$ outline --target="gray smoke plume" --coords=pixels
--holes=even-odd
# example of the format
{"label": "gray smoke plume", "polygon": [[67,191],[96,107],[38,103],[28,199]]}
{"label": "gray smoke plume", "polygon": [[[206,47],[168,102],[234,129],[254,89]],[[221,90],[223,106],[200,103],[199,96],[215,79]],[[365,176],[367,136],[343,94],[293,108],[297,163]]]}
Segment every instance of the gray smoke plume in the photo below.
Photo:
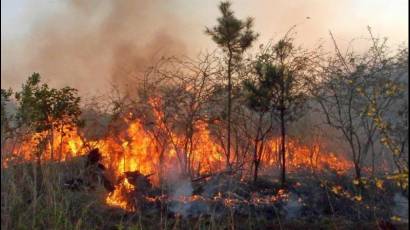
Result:
{"label": "gray smoke plume", "polygon": [[289,198],[284,208],[286,211],[286,218],[289,219],[297,218],[300,216],[301,212],[302,205],[301,204],[298,200],[298,196],[295,194],[291,192],[289,194]]}
{"label": "gray smoke plume", "polygon": [[142,75],[145,69],[163,55],[176,55],[186,53],[185,46],[180,30],[184,26],[162,0],[110,0],[106,1],[92,0],[86,1],[72,0],[60,3],[54,8],[55,12],[42,15],[30,28],[28,35],[17,41],[4,40],[2,35],[2,56],[6,60],[2,60],[2,82],[9,86],[18,87],[34,72],[39,72],[48,83],[55,87],[69,86],[79,89],[81,94],[94,94],[100,90],[108,90],[111,84],[117,85],[121,89],[131,93],[136,87],[134,79]]}
{"label": "gray smoke plume", "polygon": [[399,193],[396,193],[394,196],[394,201],[395,205],[393,209],[393,215],[395,216],[399,216],[403,222],[408,222],[408,208],[409,210],[408,198]]}
{"label": "gray smoke plume", "polygon": [[170,194],[170,197],[174,202],[171,203],[169,207],[172,212],[177,213],[183,216],[184,217],[188,216],[189,213],[190,215],[191,202],[181,202],[181,199],[190,197],[192,195],[193,189],[190,181],[181,179],[182,180],[175,181],[170,183],[170,189],[172,190]]}

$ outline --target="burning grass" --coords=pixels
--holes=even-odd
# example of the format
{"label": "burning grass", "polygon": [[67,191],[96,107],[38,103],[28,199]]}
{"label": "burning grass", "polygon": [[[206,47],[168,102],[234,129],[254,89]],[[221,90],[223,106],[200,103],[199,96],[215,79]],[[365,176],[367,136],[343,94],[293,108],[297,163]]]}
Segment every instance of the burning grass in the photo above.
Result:
{"label": "burning grass", "polygon": [[[115,43],[120,52],[106,52],[121,69],[112,68],[114,93],[94,98],[84,104],[75,88],[67,87],[56,89],[43,82],[39,73],[33,73],[18,91],[1,89],[1,177],[1,225],[6,229],[299,229],[392,229],[408,225],[408,145],[407,91],[408,49],[400,46],[395,52],[387,46],[386,40],[375,37],[368,26],[371,44],[366,51],[355,53],[349,47],[346,52],[340,51],[335,37],[330,33],[336,53],[324,51],[321,45],[309,50],[297,45],[295,26],[291,27],[279,41],[260,44],[259,49],[251,49],[259,35],[253,28],[252,18],[242,19],[236,18],[229,2],[222,1],[219,7],[221,14],[215,26],[205,28],[218,47],[216,51],[183,56],[154,55],[155,63],[135,55],[132,39],[125,39],[122,33],[107,33],[112,26],[105,26],[110,20],[92,25],[104,28],[104,34],[121,35],[121,41]],[[122,28],[129,20],[112,5],[115,18],[114,28]],[[147,43],[150,51],[165,41],[162,36],[153,43]],[[132,5],[126,3],[119,8],[132,9]],[[131,61],[137,64],[121,68]],[[327,137],[328,132],[334,132],[335,136]]]}
{"label": "burning grass", "polygon": [[271,135],[267,140],[261,153],[261,176],[257,181],[253,180],[253,157],[250,152],[231,156],[232,168],[227,168],[226,155],[211,125],[203,121],[195,121],[191,136],[187,139],[187,134],[167,126],[165,113],[159,109],[160,99],[151,97],[148,101],[153,117],[136,117],[130,111],[118,119],[119,123],[98,139],[89,139],[78,126],[66,124],[52,134],[53,141],[43,142],[51,136],[45,132],[23,135],[17,139],[5,143],[2,154],[2,211],[2,226],[22,228],[90,229],[110,226],[115,229],[134,226],[151,229],[185,228],[189,225],[214,229],[252,229],[296,227],[301,222],[314,226],[318,224],[332,228],[340,221],[345,221],[346,225],[359,221],[376,227],[382,219],[387,225],[392,221],[398,224],[408,221],[394,209],[396,200],[402,200],[394,183],[362,177],[360,184],[351,179],[352,163],[341,154],[327,151],[318,141],[308,146],[291,137],[287,137],[286,150],[288,182],[285,188],[276,180],[280,163],[280,138]]}
{"label": "burning grass", "polygon": [[[62,140],[53,147],[47,146],[41,157],[42,161],[58,160],[65,161],[86,154],[91,146],[99,148],[102,155],[102,162],[111,173],[111,177],[115,180],[121,176],[124,172],[137,170],[143,174],[153,174],[151,180],[153,184],[158,185],[161,179],[161,174],[168,173],[180,173],[186,164],[182,155],[180,145],[170,146],[164,152],[157,152],[160,147],[151,134],[145,130],[142,122],[138,120],[124,120],[129,126],[118,134],[94,141],[88,141],[83,138],[75,127],[64,127],[63,135],[57,131],[56,140]],[[353,166],[350,162],[332,153],[322,153],[318,147],[312,150],[305,146],[299,144],[295,141],[289,139],[288,146],[289,170],[294,171],[303,168],[308,168],[319,171],[326,168],[342,173],[346,172]],[[224,170],[225,164],[222,150],[212,137],[206,125],[200,122],[196,127],[197,131],[195,142],[190,155],[195,156],[190,159],[191,167],[197,169],[197,175],[209,174]],[[9,161],[28,162],[36,160],[36,156],[30,150],[35,149],[42,133],[30,137],[26,138],[25,142],[17,147],[13,146],[12,154],[4,159],[3,166],[7,167]],[[279,148],[278,140],[274,138],[268,142],[262,162],[266,169],[278,167],[279,159],[277,155]],[[106,199],[107,203],[116,206],[124,207],[124,202],[118,200],[118,190]],[[129,190],[130,187],[125,179],[122,185],[115,187],[119,190]],[[182,142],[182,137],[172,133],[174,142]],[[245,169],[251,165],[243,165]]]}
{"label": "burning grass", "polygon": [[[16,164],[2,170],[2,227],[8,229],[12,226],[18,229],[32,228],[75,229],[121,229],[125,228],[160,229],[189,229],[193,227],[215,229],[263,229],[268,228],[297,229],[304,225],[306,229],[327,228],[348,229],[359,224],[364,229],[374,229],[384,221],[404,229],[407,225],[403,217],[385,218],[395,214],[397,190],[394,184],[386,181],[381,189],[369,182],[362,192],[351,180],[350,177],[329,171],[318,176],[308,170],[289,173],[289,186],[285,189],[280,188],[279,183],[266,174],[256,183],[242,179],[236,174],[221,173],[203,180],[194,182],[184,179],[159,187],[154,185],[143,189],[136,178],[144,175],[127,174],[118,184],[115,191],[110,195],[98,181],[92,181],[90,185],[78,190],[68,189],[63,186],[66,180],[79,175],[83,178],[87,177],[84,167],[84,157],[78,157],[69,161],[58,163],[45,163],[37,172],[35,163]],[[124,203],[114,203],[121,199]],[[111,202],[106,199],[117,198]]]}
{"label": "burning grass", "polygon": [[[408,222],[396,214],[393,197],[398,194],[396,185],[388,181],[364,180],[365,184],[361,187],[350,178],[352,164],[337,154],[325,152],[317,144],[310,148],[288,137],[288,153],[289,179],[287,188],[280,188],[274,169],[278,168],[278,140],[273,137],[268,143],[262,158],[264,176],[256,182],[250,180],[251,159],[246,159],[240,168],[226,171],[222,150],[212,136],[208,126],[203,123],[197,123],[195,138],[189,154],[184,155],[182,149],[183,137],[171,132],[172,143],[165,147],[160,145],[141,120],[124,118],[125,129],[98,140],[87,140],[75,127],[64,127],[64,134],[57,133],[55,146],[46,146],[41,155],[41,165],[33,152],[40,134],[26,138],[22,145],[11,147],[11,155],[5,157],[2,163],[2,210],[2,224],[5,228],[14,227],[81,229],[98,229],[102,226],[110,226],[115,229],[134,226],[151,229],[183,228],[194,226],[215,229],[233,228],[237,229],[262,228],[298,228],[300,222],[313,226],[319,225],[334,228],[341,220],[348,229],[357,221],[370,224],[366,228],[373,229],[382,220],[399,224]],[[91,172],[84,159],[92,160],[96,166]],[[98,149],[99,156],[90,157],[89,150]],[[157,114],[155,124],[160,125],[161,114]],[[185,172],[188,159],[191,176]]]}

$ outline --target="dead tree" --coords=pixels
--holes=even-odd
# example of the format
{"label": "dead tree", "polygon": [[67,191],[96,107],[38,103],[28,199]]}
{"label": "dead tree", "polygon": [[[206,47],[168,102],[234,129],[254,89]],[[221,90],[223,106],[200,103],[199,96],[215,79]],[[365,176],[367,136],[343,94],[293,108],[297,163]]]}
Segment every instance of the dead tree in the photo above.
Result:
{"label": "dead tree", "polygon": [[[162,150],[166,148],[173,148],[177,154],[181,170],[185,175],[191,177],[200,167],[198,160],[194,153],[197,149],[196,137],[199,123],[207,123],[208,104],[210,95],[213,91],[215,74],[219,71],[216,56],[212,53],[200,55],[196,59],[171,57],[162,59],[150,72],[151,79],[145,82],[145,100],[140,102],[148,105],[148,110],[151,115],[145,116],[144,120],[148,121],[147,131],[153,135],[154,139],[158,140]],[[146,89],[150,89],[148,94]]]}
{"label": "dead tree", "polygon": [[393,66],[389,65],[389,60],[373,54],[378,50],[376,46],[371,47],[368,52],[362,55],[357,55],[350,51],[346,55],[342,55],[332,34],[331,35],[335,49],[335,57],[329,58],[327,66],[324,67],[322,77],[318,84],[318,90],[314,92],[325,116],[327,123],[341,132],[344,139],[349,147],[355,170],[356,178],[361,185],[361,171],[365,158],[369,152],[373,152],[372,161],[374,165],[374,146],[377,135],[383,134],[377,130],[381,128],[381,121],[380,117],[391,108],[393,97],[387,97],[380,95],[380,89],[376,86],[381,84],[386,85]]}

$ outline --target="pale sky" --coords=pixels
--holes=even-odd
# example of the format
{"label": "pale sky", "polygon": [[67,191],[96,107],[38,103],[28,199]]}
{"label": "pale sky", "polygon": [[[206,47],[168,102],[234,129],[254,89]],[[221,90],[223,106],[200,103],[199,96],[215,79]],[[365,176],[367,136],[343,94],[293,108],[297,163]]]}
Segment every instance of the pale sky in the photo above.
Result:
{"label": "pale sky", "polygon": [[[100,19],[110,12],[110,0],[90,0],[85,7],[85,12],[78,13],[78,9],[73,9],[69,2],[81,2],[81,0],[1,0],[1,56],[1,79],[2,87],[19,87],[31,72],[40,72],[47,81],[59,86],[68,85],[79,88],[83,93],[90,88],[104,87],[110,79],[111,64],[115,62],[112,49],[104,47],[107,41],[99,42],[87,41],[86,48],[90,47],[86,54],[80,52],[84,47],[79,48],[79,53],[72,50],[77,48],[71,40],[81,42],[84,37],[89,38],[90,31],[94,31],[93,26],[98,25]],[[354,38],[367,36],[367,26],[370,25],[376,36],[388,37],[391,44],[408,43],[408,0],[402,0],[236,0],[232,0],[233,8],[239,18],[250,16],[255,19],[255,31],[261,34],[255,45],[279,38],[293,25],[297,24],[296,40],[300,46],[311,47],[320,40],[328,42],[330,29],[342,46]],[[172,33],[178,33],[176,40],[183,45],[184,51],[191,55],[202,50],[211,50],[215,48],[210,38],[204,34],[205,26],[214,26],[219,15],[217,7],[219,0],[171,0],[167,1],[153,0],[134,0],[133,9],[126,9],[125,18],[120,13],[114,17],[115,25],[119,25],[118,35],[108,41],[115,40],[116,46],[119,39],[130,40],[138,40],[140,48],[156,37],[158,33],[173,26]],[[69,52],[62,50],[56,59],[41,55],[45,50],[54,54],[54,50],[61,42],[65,46],[69,45]],[[95,82],[95,74],[100,75],[102,80]],[[52,31],[53,36],[47,36],[48,31]],[[140,15],[136,17],[128,15],[134,13]],[[52,23],[59,20],[58,26]],[[135,24],[129,20],[138,20]],[[129,37],[128,30],[132,32]]]}

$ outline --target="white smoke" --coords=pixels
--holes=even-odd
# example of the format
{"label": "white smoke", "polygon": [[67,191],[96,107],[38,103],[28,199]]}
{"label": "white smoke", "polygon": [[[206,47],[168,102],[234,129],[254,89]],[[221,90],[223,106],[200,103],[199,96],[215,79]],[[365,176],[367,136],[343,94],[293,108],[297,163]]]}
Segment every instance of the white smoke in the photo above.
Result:
{"label": "white smoke", "polygon": [[190,197],[192,194],[193,190],[191,182],[187,179],[176,177],[170,177],[172,178],[168,178],[168,186],[171,191],[169,192],[171,200],[176,201],[171,203],[169,207],[172,212],[179,214],[185,217],[189,214],[189,211],[191,204],[190,202],[180,202],[182,201],[186,198]]}
{"label": "white smoke", "polygon": [[180,181],[176,181],[176,183],[173,183],[172,187],[171,198],[177,199],[181,197],[191,196],[193,191],[193,189],[190,181],[188,180],[178,180]]}
{"label": "white smoke", "polygon": [[287,219],[291,219],[299,217],[301,213],[301,208],[302,206],[300,201],[297,195],[291,192],[289,194],[289,198],[284,208],[285,209],[287,213],[286,217]]}
{"label": "white smoke", "polygon": [[403,222],[408,222],[408,210],[409,206],[408,202],[408,198],[399,193],[396,193],[394,196],[394,201],[395,205],[393,209],[393,215],[396,216],[400,217]]}

